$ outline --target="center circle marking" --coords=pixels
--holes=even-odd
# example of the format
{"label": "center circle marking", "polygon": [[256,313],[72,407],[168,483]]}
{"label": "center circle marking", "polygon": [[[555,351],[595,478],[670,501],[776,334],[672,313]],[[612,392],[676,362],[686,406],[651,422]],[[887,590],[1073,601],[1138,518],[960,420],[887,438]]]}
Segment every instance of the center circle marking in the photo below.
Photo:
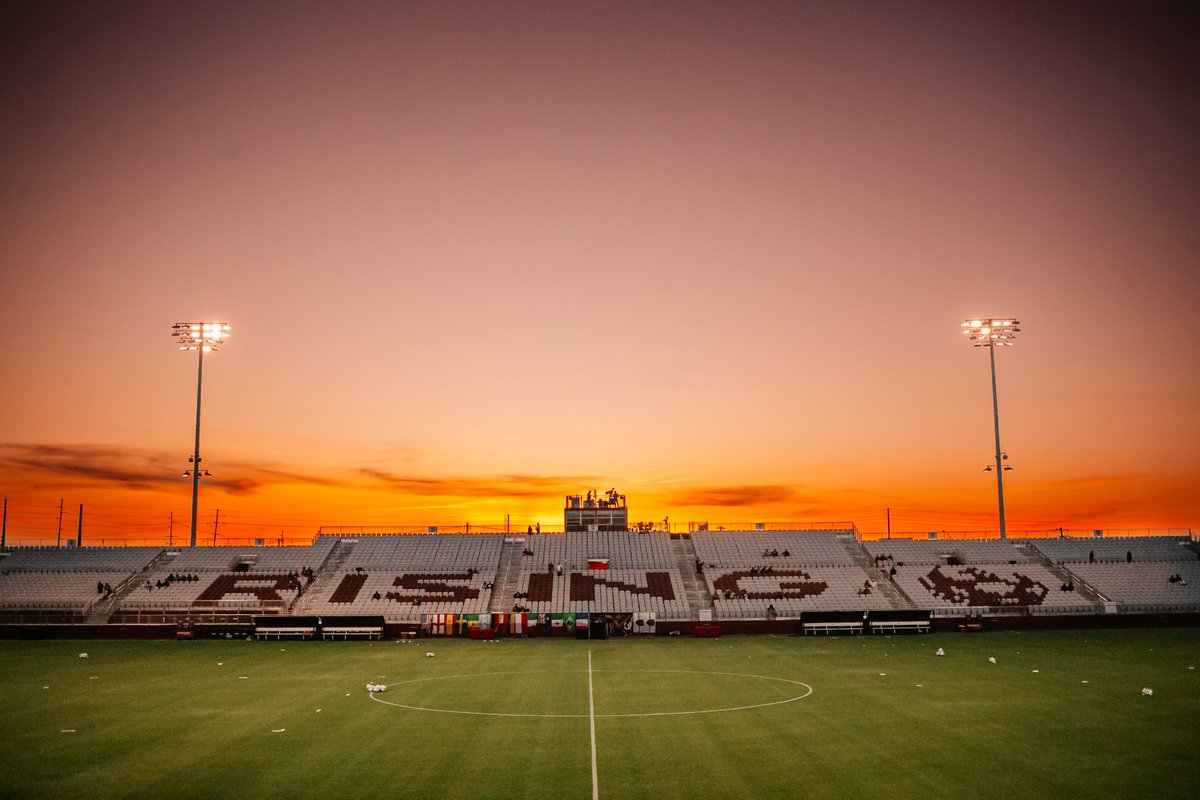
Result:
{"label": "center circle marking", "polygon": [[[784,678],[743,673],[679,670],[632,669],[628,670],[593,670],[593,674],[606,672],[614,673],[670,674],[718,676],[771,681],[795,685],[804,689],[802,693],[779,700],[735,706],[691,710],[601,714],[529,713],[477,711],[428,707],[402,703],[383,698],[378,692],[370,694],[371,700],[395,707],[410,710],[437,713],[482,716],[528,718],[623,718],[678,716],[734,712],[786,704],[809,697],[814,691],[812,686],[802,682]],[[388,688],[427,682],[517,675],[560,674],[547,671],[514,671],[440,676],[418,678],[387,684]]]}

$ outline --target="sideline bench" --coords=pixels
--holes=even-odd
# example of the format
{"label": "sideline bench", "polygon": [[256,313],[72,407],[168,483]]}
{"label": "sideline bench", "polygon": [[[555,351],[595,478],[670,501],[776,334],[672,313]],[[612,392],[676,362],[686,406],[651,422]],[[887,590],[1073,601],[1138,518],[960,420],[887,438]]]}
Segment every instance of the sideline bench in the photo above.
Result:
{"label": "sideline bench", "polygon": [[314,631],[312,627],[257,626],[255,629],[255,637],[261,639],[310,638]]}
{"label": "sideline bench", "polygon": [[929,633],[931,629],[930,620],[903,620],[869,621],[870,633],[900,633],[904,632]]}
{"label": "sideline bench", "polygon": [[321,629],[322,639],[338,639],[361,638],[382,639],[383,630],[382,626],[352,626],[328,625]]}
{"label": "sideline bench", "polygon": [[815,634],[820,633],[828,634],[836,632],[848,632],[851,634],[863,633],[865,628],[865,622],[861,619],[851,621],[837,621],[803,622],[803,631],[805,635],[811,633]]}

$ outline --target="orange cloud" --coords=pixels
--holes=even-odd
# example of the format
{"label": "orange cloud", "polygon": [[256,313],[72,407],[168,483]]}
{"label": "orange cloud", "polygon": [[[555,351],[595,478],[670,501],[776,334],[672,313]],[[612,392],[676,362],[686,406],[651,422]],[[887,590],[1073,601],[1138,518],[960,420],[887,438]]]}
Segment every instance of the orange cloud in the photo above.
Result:
{"label": "orange cloud", "polygon": [[803,496],[792,487],[780,485],[735,485],[731,486],[714,486],[677,489],[663,495],[663,501],[670,505],[689,507],[739,507],[767,505],[787,505],[802,507],[810,505],[811,501]]}
{"label": "orange cloud", "polygon": [[359,468],[358,473],[398,492],[423,496],[497,499],[506,497],[525,498],[540,498],[568,491],[578,491],[578,487],[589,485],[597,480],[592,476],[555,476],[511,475],[488,477],[465,477],[461,478],[401,476],[370,468]]}

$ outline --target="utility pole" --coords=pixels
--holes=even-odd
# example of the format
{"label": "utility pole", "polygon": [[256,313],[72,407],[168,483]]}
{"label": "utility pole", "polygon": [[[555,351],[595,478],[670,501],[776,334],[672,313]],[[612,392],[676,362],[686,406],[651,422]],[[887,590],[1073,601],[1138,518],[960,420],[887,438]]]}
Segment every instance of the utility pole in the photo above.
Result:
{"label": "utility pole", "polygon": [[7,498],[4,498],[3,505],[3,520],[0,524],[0,549],[5,546],[7,519]]}
{"label": "utility pole", "polygon": [[215,517],[213,525],[214,526],[213,535],[213,539],[212,546],[215,547],[217,538],[217,531],[220,523],[219,520],[219,508],[217,508]]}
{"label": "utility pole", "polygon": [[61,547],[61,536],[63,513],[63,508],[64,500],[60,498],[60,505],[58,519],[58,524],[56,542],[56,547]]}
{"label": "utility pole", "polygon": [[77,528],[76,547],[82,547],[82,531],[83,509],[83,504],[80,504]]}
{"label": "utility pole", "polygon": [[169,528],[168,547],[173,547],[173,510],[169,514]]}
{"label": "utility pole", "polygon": [[890,507],[887,510],[887,537],[890,541],[891,537],[891,528],[890,511]]}

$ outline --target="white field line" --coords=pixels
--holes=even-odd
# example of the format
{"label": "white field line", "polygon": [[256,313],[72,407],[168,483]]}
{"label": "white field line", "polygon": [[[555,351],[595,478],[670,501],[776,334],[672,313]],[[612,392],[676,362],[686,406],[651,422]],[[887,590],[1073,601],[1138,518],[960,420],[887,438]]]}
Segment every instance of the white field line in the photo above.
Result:
{"label": "white field line", "polygon": [[591,751],[591,762],[592,796],[593,800],[599,800],[597,762],[597,754],[595,724],[594,697],[592,675],[592,652],[588,650],[588,676],[589,716]]}

